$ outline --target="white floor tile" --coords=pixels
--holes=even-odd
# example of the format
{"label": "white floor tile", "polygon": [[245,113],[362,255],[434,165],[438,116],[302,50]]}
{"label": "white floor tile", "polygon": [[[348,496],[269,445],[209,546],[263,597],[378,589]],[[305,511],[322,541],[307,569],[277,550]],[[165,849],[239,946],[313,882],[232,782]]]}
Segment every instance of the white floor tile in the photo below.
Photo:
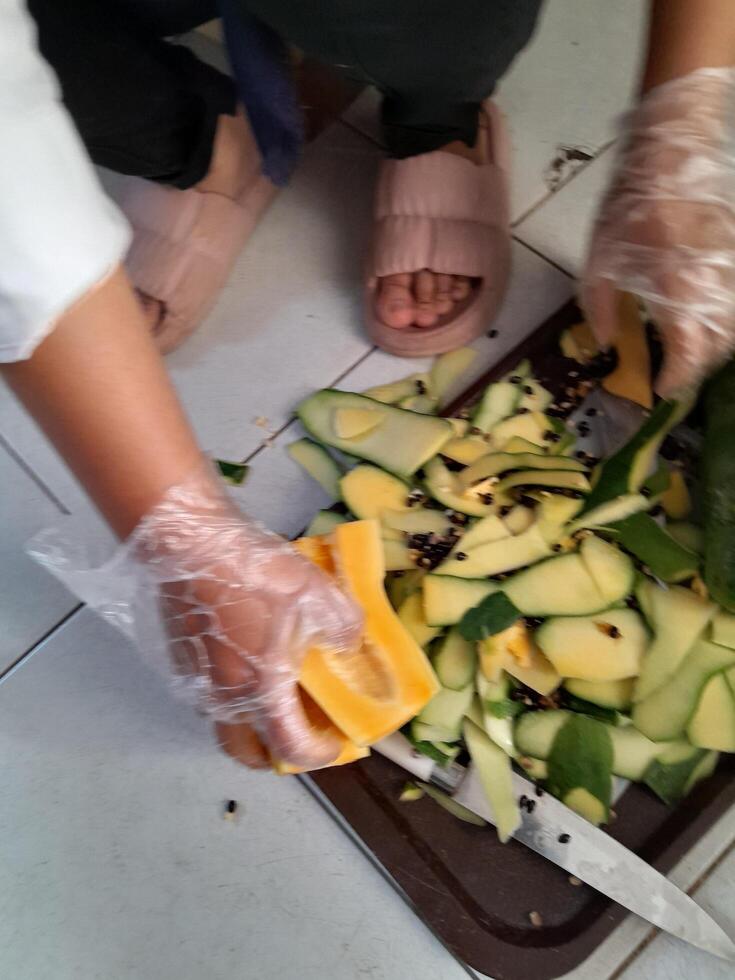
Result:
{"label": "white floor tile", "polygon": [[594,155],[614,136],[616,116],[626,107],[637,80],[641,55],[646,6],[634,0],[607,3],[601,0],[565,0],[545,3],[534,40],[520,56],[498,89],[499,102],[509,119],[514,149],[513,176],[513,214],[516,219],[555,188],[559,177],[568,177],[582,161],[567,160],[570,149],[579,149]]}
{"label": "white floor tile", "polygon": [[[534,38],[498,85],[497,99],[509,122],[513,151],[512,186],[512,215],[516,221],[586,162],[575,158],[575,150],[594,156],[613,138],[616,118],[625,108],[636,84],[644,39],[645,5],[634,0],[606,3],[602,0],[559,0],[545,4]],[[345,111],[344,120],[377,142],[381,142],[378,112],[380,97],[374,89],[368,89]]]}
{"label": "white floor tile", "polygon": [[[0,941],[4,976],[37,980],[141,980],[152,977],[206,980],[344,980],[357,977],[450,980],[466,975],[296,780],[248,772],[217,752],[201,717],[171,702],[161,684],[107,625],[83,610],[0,685],[0,744],[4,762],[0,798],[0,835],[4,842],[0,874]],[[240,804],[235,822],[222,819],[223,803],[232,798]]]}
{"label": "white floor tile", "polygon": [[611,146],[573,178],[573,180],[542,204],[513,230],[516,236],[573,275],[577,275],[582,272],[588,242],[599,203],[606,188],[615,159],[615,147]]}
{"label": "white floor tile", "polygon": [[36,532],[59,519],[59,509],[10,455],[0,446],[0,558],[0,673],[31,647],[76,605],[76,601],[24,552],[24,544]]}

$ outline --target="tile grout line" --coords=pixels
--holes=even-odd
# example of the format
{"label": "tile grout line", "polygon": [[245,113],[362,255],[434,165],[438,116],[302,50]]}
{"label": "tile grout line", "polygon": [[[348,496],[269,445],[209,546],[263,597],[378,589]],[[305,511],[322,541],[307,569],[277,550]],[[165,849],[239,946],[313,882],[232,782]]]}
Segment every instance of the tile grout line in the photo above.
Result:
{"label": "tile grout line", "polygon": [[546,255],[523,239],[514,234],[511,236],[517,244],[525,248],[546,263],[551,266],[567,278],[574,280],[578,278],[574,273],[564,268],[555,260]]}
{"label": "tile grout line", "polygon": [[[640,940],[636,946],[606,980],[619,980],[628,969],[653,942],[660,935],[666,935],[666,931],[653,926],[648,933]],[[685,892],[688,896],[693,897],[696,893],[717,870],[720,865],[735,851],[735,840],[724,847],[722,852],[712,860]]]}
{"label": "tile grout line", "polygon": [[55,624],[51,627],[36,641],[22,653],[8,666],[0,672],[0,683],[8,679],[8,677],[28,659],[58,631],[64,627],[71,619],[85,607],[85,603],[78,603],[64,616]]}
{"label": "tile grout line", "polygon": [[521,224],[534,213],[563,190],[570,185],[573,180],[585,171],[613,146],[616,140],[613,138],[600,146],[600,147],[593,157],[576,168],[552,190],[528,207],[526,211],[522,212],[520,216],[512,221],[511,225],[514,229]]}
{"label": "tile grout line", "polygon": [[71,512],[40,477],[35,472],[20,453],[7,438],[0,433],[0,448],[4,448],[10,457],[63,514],[69,516]]}
{"label": "tile grout line", "polygon": [[[277,439],[292,425],[299,420],[296,415],[291,415],[284,424],[277,429],[262,443],[247,456],[243,459],[243,463],[248,464],[252,462],[256,457],[269,448],[272,448],[272,443]],[[342,371],[338,376],[328,383],[328,387],[333,387],[345,378],[354,370],[363,364],[378,348],[374,346],[370,348],[353,363]]]}

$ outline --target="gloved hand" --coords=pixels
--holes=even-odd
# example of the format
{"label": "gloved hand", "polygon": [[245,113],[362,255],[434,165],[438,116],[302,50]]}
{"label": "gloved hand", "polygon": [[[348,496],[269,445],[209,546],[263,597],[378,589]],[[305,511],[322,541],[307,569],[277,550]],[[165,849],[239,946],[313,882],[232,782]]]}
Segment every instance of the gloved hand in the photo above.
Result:
{"label": "gloved hand", "polygon": [[735,68],[702,69],[651,89],[624,121],[617,167],[599,211],[582,285],[582,303],[600,344],[607,347],[615,337],[616,290],[633,293],[643,300],[662,338],[666,357],[655,387],[662,396],[669,397],[696,386],[735,350],[735,143]]}
{"label": "gloved hand", "polygon": [[[303,712],[297,687],[300,665],[309,644],[319,644],[338,650],[351,650],[358,644],[362,624],[359,610],[321,571],[300,556],[286,542],[245,518],[230,500],[207,464],[181,485],[170,489],[133,532],[106,570],[96,571],[93,606],[135,638],[145,654],[151,654],[164,668],[173,691],[217,720],[220,740],[226,750],[252,765],[267,763],[258,741],[276,758],[308,769],[334,760],[340,749],[329,737],[314,732]],[[32,553],[72,587],[79,560],[69,557],[69,550],[48,538],[35,541]],[[167,656],[161,657],[148,621],[152,602],[157,606]]]}

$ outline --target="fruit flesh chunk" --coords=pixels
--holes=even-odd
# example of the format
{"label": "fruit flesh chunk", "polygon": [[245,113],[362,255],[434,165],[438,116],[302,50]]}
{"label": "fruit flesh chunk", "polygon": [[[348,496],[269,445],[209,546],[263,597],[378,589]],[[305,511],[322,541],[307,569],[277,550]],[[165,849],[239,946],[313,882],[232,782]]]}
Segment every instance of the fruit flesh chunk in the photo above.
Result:
{"label": "fruit flesh chunk", "polygon": [[383,586],[384,571],[381,541],[377,521],[361,521],[338,526],[333,533],[331,549],[338,580],[363,610],[365,617],[364,639],[361,649],[346,654],[313,647],[308,651],[300,675],[301,685],[334,723],[357,745],[369,745],[400,727],[416,715],[439,689],[438,681],[424,653],[402,624],[388,602]]}
{"label": "fruit flesh chunk", "polygon": [[372,409],[354,408],[338,408],[335,413],[334,424],[335,433],[339,439],[352,439],[366,434],[379,426],[382,420],[380,413]]}

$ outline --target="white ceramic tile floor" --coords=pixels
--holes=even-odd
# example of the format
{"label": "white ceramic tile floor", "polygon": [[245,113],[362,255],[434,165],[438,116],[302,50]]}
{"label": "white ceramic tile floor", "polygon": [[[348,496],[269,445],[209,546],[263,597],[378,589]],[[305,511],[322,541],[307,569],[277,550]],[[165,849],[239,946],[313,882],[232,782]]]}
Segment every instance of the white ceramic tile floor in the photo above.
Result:
{"label": "white ceramic tile floor", "polygon": [[597,158],[582,169],[571,182],[560,189],[544,204],[515,226],[514,233],[516,237],[572,275],[576,276],[582,273],[587,246],[595,216],[597,204],[605,190],[613,168],[616,146],[612,145],[604,150]]}
{"label": "white ceramic tile floor", "polygon": [[[4,974],[24,980],[167,977],[358,978],[460,977],[463,971],[433,939],[295,781],[262,778],[238,769],[214,752],[199,721],[166,701],[123,643],[87,613],[77,614],[0,686],[3,792],[0,796],[0,831],[8,842],[0,866],[0,937]],[[241,458],[258,448],[266,434],[253,420],[261,415],[279,429],[304,393],[342,378],[343,387],[360,388],[407,373],[412,365],[371,351],[360,330],[360,269],[368,231],[370,186],[377,158],[374,94],[369,92],[346,114],[351,129],[335,125],[309,148],[301,170],[261,225],[205,328],[168,363],[204,445],[219,455]],[[570,273],[578,270],[585,235],[612,153],[574,172],[577,162],[561,167],[562,187],[556,191],[549,167],[562,147],[577,147],[597,156],[614,136],[614,116],[625,107],[638,57],[643,6],[631,0],[613,4],[583,0],[547,3],[537,36],[503,83],[498,97],[509,114],[515,154],[513,211],[520,240]],[[5,519],[0,569],[12,570],[0,584],[0,609],[11,662],[72,607],[67,596],[21,558],[21,540],[59,511],[28,476],[0,456]],[[294,533],[325,498],[280,451],[298,431],[294,423],[271,448],[258,453],[250,481],[237,495],[248,509],[284,533]],[[499,339],[479,341],[482,363],[497,358],[570,294],[572,281],[518,243],[512,290],[499,319]],[[88,504],[49,446],[9,397],[0,390],[0,433],[67,510],[84,514]],[[720,965],[658,937],[625,972],[625,979],[692,975],[720,980]],[[646,926],[631,917],[571,980],[609,980],[646,937]],[[695,848],[675,879],[688,888],[735,837],[735,817],[731,814]],[[718,910],[735,906],[731,858],[709,877],[700,894]],[[245,799],[244,818],[233,826],[218,819],[223,798]],[[328,907],[327,923],[315,909]]]}
{"label": "white ceramic tile floor", "polygon": [[2,528],[0,538],[0,675],[78,604],[72,596],[24,553],[24,543],[37,532],[49,524],[59,520],[61,512],[57,506],[0,443],[0,522]]}
{"label": "white ceramic tile floor", "polygon": [[[346,978],[460,980],[464,971],[297,781],[248,772],[216,751],[204,721],[168,699],[165,689],[122,638],[88,611],[81,611],[0,685],[0,752],[3,761],[0,800],[0,943],[3,977],[15,980],[145,980],[152,977],[182,980],[342,980]],[[223,820],[223,805],[229,798],[239,801],[236,821]]]}

